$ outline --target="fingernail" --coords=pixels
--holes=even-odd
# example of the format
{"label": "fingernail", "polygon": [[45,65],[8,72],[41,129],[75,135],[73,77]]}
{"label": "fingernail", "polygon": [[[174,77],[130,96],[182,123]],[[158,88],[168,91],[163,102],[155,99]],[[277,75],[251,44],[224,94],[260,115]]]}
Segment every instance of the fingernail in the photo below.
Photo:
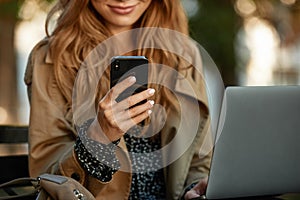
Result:
{"label": "fingernail", "polygon": [[149,116],[152,112],[152,110],[149,110],[147,111],[148,113]]}
{"label": "fingernail", "polygon": [[133,83],[136,82],[136,78],[134,76],[130,76],[129,81]]}
{"label": "fingernail", "polygon": [[149,89],[148,93],[149,91],[149,94],[153,95],[155,92],[155,90],[151,88],[152,89]]}
{"label": "fingernail", "polygon": [[155,102],[152,100],[150,100],[149,103],[153,106]]}

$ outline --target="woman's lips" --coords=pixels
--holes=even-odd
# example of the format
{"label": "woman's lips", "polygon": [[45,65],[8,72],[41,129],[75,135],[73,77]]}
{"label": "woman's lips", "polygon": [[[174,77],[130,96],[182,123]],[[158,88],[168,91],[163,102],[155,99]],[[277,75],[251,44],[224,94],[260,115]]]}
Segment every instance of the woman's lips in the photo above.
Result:
{"label": "woman's lips", "polygon": [[135,6],[126,6],[124,7],[120,6],[109,6],[112,11],[117,14],[121,15],[125,15],[130,13],[134,10]]}

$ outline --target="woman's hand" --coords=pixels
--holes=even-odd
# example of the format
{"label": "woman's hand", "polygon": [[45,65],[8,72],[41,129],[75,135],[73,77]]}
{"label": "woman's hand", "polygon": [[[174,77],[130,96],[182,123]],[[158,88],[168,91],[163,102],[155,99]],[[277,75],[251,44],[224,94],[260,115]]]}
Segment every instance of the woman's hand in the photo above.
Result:
{"label": "woman's hand", "polygon": [[151,88],[139,93],[132,95],[125,99],[120,102],[116,102],[116,98],[125,90],[136,82],[136,78],[132,76],[122,81],[114,86],[105,96],[99,103],[98,106],[97,117],[91,125],[88,131],[89,137],[99,142],[104,143],[109,143],[113,141],[117,140],[123,136],[130,128],[146,119],[152,113],[151,109],[154,105],[154,101],[150,100],[145,103],[140,105],[135,105],[140,102],[154,95],[155,90]]}
{"label": "woman's hand", "polygon": [[198,183],[190,190],[185,194],[184,198],[187,200],[199,197],[202,195],[204,195],[207,187],[207,183],[208,179],[206,176],[206,178],[200,179]]}

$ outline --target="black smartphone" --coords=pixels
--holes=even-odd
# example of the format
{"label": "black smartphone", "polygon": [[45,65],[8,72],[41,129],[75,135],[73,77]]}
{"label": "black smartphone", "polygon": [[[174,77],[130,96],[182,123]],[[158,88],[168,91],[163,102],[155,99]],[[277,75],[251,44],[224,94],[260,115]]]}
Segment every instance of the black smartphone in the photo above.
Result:
{"label": "black smartphone", "polygon": [[[131,95],[135,94],[147,89],[148,85],[148,59],[144,56],[116,56],[111,59],[110,78],[110,87],[114,86],[118,83],[130,76],[134,76],[136,79],[136,83],[130,87],[128,88],[123,92],[116,98],[116,101],[119,102],[125,99]],[[139,103],[144,103],[145,101],[141,102]]]}

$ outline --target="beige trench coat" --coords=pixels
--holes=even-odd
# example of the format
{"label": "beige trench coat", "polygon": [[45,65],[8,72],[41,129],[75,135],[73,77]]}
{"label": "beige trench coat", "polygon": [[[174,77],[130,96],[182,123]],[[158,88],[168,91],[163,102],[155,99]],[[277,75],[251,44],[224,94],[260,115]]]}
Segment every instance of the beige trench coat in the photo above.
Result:
{"label": "beige trench coat", "polygon": [[[57,84],[54,75],[53,64],[48,53],[48,40],[46,39],[37,44],[32,51],[29,58],[25,76],[25,82],[28,87],[28,93],[31,107],[30,114],[29,141],[29,161],[30,175],[36,177],[44,172],[59,174],[73,178],[83,185],[98,199],[107,199],[111,200],[128,199],[130,191],[131,178],[131,174],[127,172],[119,171],[114,174],[112,180],[107,183],[102,182],[88,175],[81,167],[73,150],[74,142],[77,136],[72,117],[72,110],[66,106],[66,101]],[[209,129],[209,123],[207,109],[207,104],[204,84],[200,77],[191,76],[192,70],[187,78],[197,93],[197,99],[200,104],[194,105],[190,103],[190,92],[181,86],[180,80],[176,81],[174,90],[183,97],[185,104],[191,109],[189,112],[193,113],[192,110],[200,108],[201,116],[197,133],[191,144],[179,158],[163,169],[164,173],[167,190],[167,199],[179,199],[185,187],[203,177],[207,176],[209,169],[211,154],[199,155],[200,146],[203,142],[205,136]],[[170,113],[172,120],[167,121],[162,131],[162,145],[166,144],[179,129],[178,125],[180,120],[174,113]],[[130,166],[130,161],[127,154],[126,146],[122,138],[118,150],[119,154],[123,155],[124,159],[122,164]],[[174,142],[174,151],[181,148],[179,143]],[[187,134],[183,131],[182,135]]]}

